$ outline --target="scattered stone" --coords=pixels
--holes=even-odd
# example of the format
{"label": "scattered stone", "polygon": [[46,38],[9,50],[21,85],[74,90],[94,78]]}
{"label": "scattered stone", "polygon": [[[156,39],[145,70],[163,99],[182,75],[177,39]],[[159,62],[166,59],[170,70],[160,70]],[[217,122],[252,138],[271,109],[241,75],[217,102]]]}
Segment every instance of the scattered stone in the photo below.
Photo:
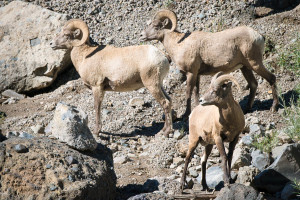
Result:
{"label": "scattered stone", "polygon": [[189,168],[188,171],[189,171],[189,175],[194,178],[197,178],[198,176],[198,172],[193,168]]}
{"label": "scattered stone", "polygon": [[76,159],[73,158],[73,156],[67,156],[65,159],[69,165],[74,164],[76,163]]}
{"label": "scattered stone", "polygon": [[[219,166],[215,166],[208,168],[206,172],[206,179],[208,187],[212,189],[217,189],[217,190],[223,187],[224,186],[223,177],[223,171],[221,167]],[[201,180],[202,176],[200,173],[199,176],[197,178],[197,182],[200,183],[201,183]],[[233,179],[236,175],[236,173],[235,172],[231,172],[231,176]]]}
{"label": "scattered stone", "polygon": [[56,105],[56,103],[54,102],[50,103],[48,103],[44,106],[44,110],[47,111],[51,111],[55,109]]}
{"label": "scattered stone", "polygon": [[15,98],[21,100],[19,99],[24,99],[25,97],[25,95],[20,94],[12,90],[8,89],[9,90],[6,90],[0,94],[2,94],[2,96],[9,98]]}
{"label": "scattered stone", "polygon": [[28,152],[28,148],[22,144],[17,144],[17,146],[16,144],[14,148],[17,153],[27,153]]}
{"label": "scattered stone", "polygon": [[243,146],[250,146],[251,145],[253,141],[253,137],[250,135],[246,135],[242,137],[239,143],[240,144]]}
{"label": "scattered stone", "polygon": [[182,139],[185,135],[186,134],[182,131],[176,130],[174,132],[174,138],[178,140]]}
{"label": "scattered stone", "polygon": [[259,171],[258,169],[252,166],[246,166],[239,168],[236,182],[237,183],[238,183],[248,186],[252,185],[253,181],[255,176],[258,175]]}
{"label": "scattered stone", "polygon": [[268,154],[264,153],[259,150],[255,150],[251,153],[252,161],[252,165],[259,169],[261,171],[263,170],[270,165],[270,156],[269,158]]}
{"label": "scattered stone", "polygon": [[283,131],[279,131],[281,132],[277,135],[277,137],[281,143],[282,142],[283,144],[287,143],[289,143],[293,142],[292,138]]}
{"label": "scattered stone", "polygon": [[130,99],[129,104],[131,107],[141,107],[145,104],[144,99],[137,97]]}
{"label": "scattered stone", "polygon": [[51,125],[52,136],[60,140],[61,141],[66,143],[73,148],[83,151],[89,150],[92,151],[96,149],[97,143],[90,131],[88,127],[88,116],[82,111],[73,106],[61,102],[57,104],[57,105]]}
{"label": "scattered stone", "polygon": [[40,125],[34,125],[36,126],[31,126],[31,130],[32,130],[34,134],[44,134],[45,133],[45,129],[44,126]]}
{"label": "scattered stone", "polygon": [[15,104],[18,100],[18,99],[14,97],[10,97],[12,98],[9,98],[2,103],[3,105],[7,104],[11,105],[9,104]]}
{"label": "scattered stone", "polygon": [[25,132],[21,132],[19,136],[20,138],[33,139],[31,138],[35,137],[30,134]]}
{"label": "scattered stone", "polygon": [[289,182],[295,180],[299,182],[300,180],[300,144],[296,143],[295,144],[291,144],[287,146],[284,150],[270,166],[255,177],[254,182],[256,188],[267,191],[267,192],[272,193],[280,192],[285,186]]}
{"label": "scattered stone", "polygon": [[176,167],[184,163],[184,159],[180,157],[176,157],[174,158],[173,159],[173,163]]}
{"label": "scattered stone", "polygon": [[232,169],[237,169],[237,170],[241,167],[245,166],[249,166],[251,163],[251,157],[250,153],[249,153],[244,149],[238,147],[238,148],[235,149],[233,155],[232,162],[232,166],[231,164]]}
{"label": "scattered stone", "polygon": [[124,156],[121,156],[114,158],[114,163],[119,164],[123,164],[129,161],[130,160],[128,156],[122,155]]}
{"label": "scattered stone", "polygon": [[223,188],[215,199],[216,200],[262,200],[264,199],[262,194],[257,191],[252,187],[250,186],[246,186],[241,184],[235,183],[237,184],[230,185],[230,187],[225,187]]}
{"label": "scattered stone", "polygon": [[275,161],[279,155],[281,155],[286,148],[286,147],[290,145],[288,144],[283,144],[283,145],[275,147],[272,149],[272,157]]}
{"label": "scattered stone", "polygon": [[249,134],[252,135],[261,135],[262,134],[260,125],[256,124],[252,124],[251,126],[250,124],[250,129]]}

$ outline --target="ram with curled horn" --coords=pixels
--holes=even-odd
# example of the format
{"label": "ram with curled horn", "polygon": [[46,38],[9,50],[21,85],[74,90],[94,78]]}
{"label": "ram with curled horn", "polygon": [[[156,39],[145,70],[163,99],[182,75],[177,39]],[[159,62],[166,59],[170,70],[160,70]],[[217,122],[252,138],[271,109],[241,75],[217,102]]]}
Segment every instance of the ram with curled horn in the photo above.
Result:
{"label": "ram with curled horn", "polygon": [[96,113],[96,129],[94,132],[97,136],[101,129],[101,122],[100,115],[101,105],[106,91],[115,91],[122,92],[136,90],[142,87],[146,87],[163,108],[165,116],[165,123],[161,133],[167,136],[172,132],[171,100],[163,88],[162,84],[164,78],[168,72],[169,68],[169,62],[162,52],[155,47],[151,45],[130,46],[121,48],[117,48],[112,46],[92,46],[89,41],[89,30],[87,24],[81,20],[74,19],[67,22],[62,31],[58,36],[54,38],[50,45],[54,49],[71,49],[71,59],[82,80],[92,91],[94,99],[94,106]]}
{"label": "ram with curled horn", "polygon": [[271,110],[276,111],[278,104],[278,97],[276,87],[276,77],[269,71],[265,67],[263,63],[264,43],[264,37],[250,27],[243,26],[225,30],[220,32],[213,33],[200,31],[195,31],[191,33],[182,33],[176,30],[177,24],[177,18],[175,12],[168,10],[162,10],[157,12],[152,21],[141,34],[140,40],[144,41],[153,40],[159,40],[164,46],[171,59],[187,77],[186,102],[186,110],[183,116],[184,119],[187,119],[191,111],[191,98],[194,89],[196,102],[198,105],[199,93],[199,87],[200,75],[213,75],[221,70],[227,74],[240,68],[250,88],[250,94],[245,112],[251,110],[254,100],[258,84],[254,76],[253,71],[268,81],[272,89],[273,103]]}
{"label": "ram with curled horn", "polygon": [[[205,191],[209,189],[206,182],[206,165],[208,157],[212,150],[213,145],[216,145],[219,151],[222,160],[223,180],[226,185],[230,184],[231,163],[234,149],[238,141],[239,135],[244,130],[245,122],[244,115],[239,103],[234,100],[231,88],[233,82],[239,87],[237,80],[231,75],[227,74],[223,74],[223,72],[218,72],[213,78],[209,88],[200,100],[200,104],[191,113],[189,121],[189,145],[187,155],[186,154],[184,169],[181,181],[181,192],[183,191],[186,177],[186,171],[192,155],[198,144],[199,143],[205,147],[201,162],[202,176],[201,183]],[[229,142],[229,148],[227,155],[225,151],[224,142]]]}

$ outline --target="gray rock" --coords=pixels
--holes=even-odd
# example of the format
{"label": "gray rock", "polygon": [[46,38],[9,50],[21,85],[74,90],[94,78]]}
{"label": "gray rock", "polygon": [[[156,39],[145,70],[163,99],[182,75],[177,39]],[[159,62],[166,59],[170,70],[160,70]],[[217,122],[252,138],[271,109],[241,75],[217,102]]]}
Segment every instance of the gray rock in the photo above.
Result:
{"label": "gray rock", "polygon": [[252,187],[251,186],[247,186],[240,184],[232,184],[234,185],[230,185],[230,187],[225,187],[223,188],[215,199],[216,200],[260,200],[264,199],[262,194],[261,194]]}
{"label": "gray rock", "polygon": [[259,150],[256,150],[251,153],[252,161],[252,165],[259,169],[261,171],[263,170],[270,165],[270,157],[265,153],[264,153]]}
{"label": "gray rock", "polygon": [[33,139],[31,138],[35,137],[30,134],[25,132],[21,132],[19,136],[20,138]]}
{"label": "gray rock", "polygon": [[32,126],[30,127],[34,134],[41,134],[45,133],[45,128],[41,125],[34,125],[36,126]]}
{"label": "gray rock", "polygon": [[284,200],[296,199],[297,193],[299,193],[299,191],[297,191],[294,187],[292,182],[288,182],[285,186],[283,190],[281,192],[281,199]]}
{"label": "gray rock", "polygon": [[236,183],[238,183],[248,186],[252,185],[252,183],[254,179],[255,176],[258,175],[259,171],[258,169],[252,166],[247,166],[239,168],[239,169],[237,177]]}
{"label": "gray rock", "polygon": [[[1,176],[0,199],[29,199],[29,194],[35,197],[31,199],[96,199],[107,199],[111,200],[116,198],[116,177],[113,168],[113,163],[111,151],[103,145],[99,144],[96,150],[92,152],[86,152],[83,154],[56,140],[50,139],[46,137],[42,137],[30,139],[26,139],[15,137],[0,143],[0,168]],[[71,169],[67,164],[64,159],[69,156],[78,159],[77,172],[71,170],[76,167],[76,163]],[[15,146],[22,143],[25,146],[30,147],[29,152],[21,155],[17,152],[13,150]],[[9,169],[11,173],[5,173],[5,169]],[[70,180],[69,175],[73,177],[74,182]],[[4,153],[9,151],[11,155]]]}
{"label": "gray rock", "polygon": [[186,134],[182,131],[176,130],[174,132],[174,138],[178,140],[182,139],[185,135]]}
{"label": "gray rock", "polygon": [[15,90],[17,92],[23,92],[41,89],[50,85],[56,78],[58,73],[70,66],[71,61],[69,53],[66,51],[53,51],[50,47],[48,43],[54,36],[57,30],[63,26],[67,19],[66,15],[59,14],[44,8],[28,3],[21,1],[14,1],[1,9],[0,10],[0,29],[5,33],[3,37],[0,35],[0,57],[0,91],[3,91],[8,88]]}
{"label": "gray rock", "polygon": [[275,161],[279,155],[281,155],[288,145],[289,147],[289,144],[283,144],[282,146],[278,146],[273,148],[272,151],[272,156]]}
{"label": "gray rock", "polygon": [[198,172],[193,168],[189,168],[189,175],[194,178],[198,177]]}
{"label": "gray rock", "polygon": [[231,164],[232,169],[239,169],[241,167],[245,166],[249,166],[251,163],[251,157],[250,153],[249,153],[245,150],[240,148],[236,148],[234,151],[232,161],[232,166]]}
{"label": "gray rock", "polygon": [[129,104],[131,107],[142,107],[145,103],[143,99],[138,97],[137,97],[130,99]]}
{"label": "gray rock", "polygon": [[96,149],[97,143],[95,139],[91,133],[88,127],[88,116],[82,111],[73,106],[61,102],[57,104],[57,105],[51,125],[52,136],[58,139],[63,142],[67,143],[71,147],[81,151],[90,150],[92,151]]}
{"label": "gray rock", "polygon": [[256,124],[252,124],[251,126],[250,124],[250,129],[249,134],[252,135],[260,135],[261,134],[261,130],[260,125]]}
{"label": "gray rock", "polygon": [[246,146],[250,146],[251,145],[253,141],[253,137],[250,135],[246,135],[242,137],[239,143],[240,144]]}
{"label": "gray rock", "polygon": [[[219,189],[224,185],[223,178],[223,171],[221,167],[219,166],[214,166],[209,168],[208,168],[206,172],[206,179],[208,187],[214,189],[214,188]],[[202,176],[200,173],[199,176],[197,178],[197,182],[200,183],[201,183],[201,180]],[[235,172],[231,172],[231,176],[232,178],[237,175],[236,174]]]}
{"label": "gray rock", "polygon": [[130,160],[128,156],[122,155],[124,156],[121,156],[114,158],[114,163],[121,164],[123,164],[129,161]]}
{"label": "gray rock", "polygon": [[17,146],[16,144],[14,148],[17,153],[27,153],[28,152],[28,148],[22,144],[17,144]]}
{"label": "gray rock", "polygon": [[25,95],[20,94],[12,90],[8,89],[9,90],[6,90],[0,94],[2,94],[2,96],[10,98],[11,97],[13,97],[17,99],[24,99],[25,97]]}
{"label": "gray rock", "polygon": [[295,180],[299,182],[300,180],[300,144],[295,143],[295,144],[288,145],[285,149],[270,166],[255,177],[254,181],[255,187],[266,191],[270,193],[274,193],[279,192],[285,187],[286,183],[290,182]]}

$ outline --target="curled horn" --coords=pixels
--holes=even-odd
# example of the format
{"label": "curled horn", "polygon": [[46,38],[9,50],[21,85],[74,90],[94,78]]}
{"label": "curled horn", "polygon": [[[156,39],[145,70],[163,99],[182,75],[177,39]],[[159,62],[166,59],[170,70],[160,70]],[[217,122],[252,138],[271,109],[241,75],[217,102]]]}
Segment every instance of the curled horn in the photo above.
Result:
{"label": "curled horn", "polygon": [[89,29],[86,23],[83,21],[79,19],[72,19],[68,21],[64,27],[64,29],[68,29],[72,31],[78,29],[82,32],[82,38],[80,40],[76,39],[72,42],[72,46],[79,46],[85,43],[89,38]]}
{"label": "curled horn", "polygon": [[[224,75],[221,75],[217,77],[216,78],[212,83],[213,84],[218,87],[226,81],[232,81],[238,88],[240,91],[240,86],[237,80],[232,75],[226,74],[222,74]],[[219,71],[218,75],[220,73]]]}
{"label": "curled horn", "polygon": [[225,74],[225,73],[221,71],[217,73],[212,77],[211,83],[215,82],[216,79],[220,76]]}
{"label": "curled horn", "polygon": [[168,10],[160,10],[162,11],[158,11],[155,15],[153,20],[157,20],[161,21],[167,18],[171,20],[172,24],[172,27],[170,31],[172,32],[176,29],[177,25],[177,18],[176,14],[172,11]]}

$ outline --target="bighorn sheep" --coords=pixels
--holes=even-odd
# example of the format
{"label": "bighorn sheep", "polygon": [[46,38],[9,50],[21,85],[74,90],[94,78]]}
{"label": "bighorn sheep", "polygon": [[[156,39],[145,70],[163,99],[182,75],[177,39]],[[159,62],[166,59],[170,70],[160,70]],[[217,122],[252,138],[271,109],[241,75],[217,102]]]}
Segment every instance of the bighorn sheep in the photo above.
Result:
{"label": "bighorn sheep", "polygon": [[89,29],[86,23],[78,19],[74,19],[67,22],[60,34],[54,38],[50,45],[54,49],[71,49],[71,59],[76,69],[83,81],[92,91],[94,99],[94,105],[96,113],[96,129],[95,134],[99,133],[101,129],[100,112],[102,101],[104,97],[105,91],[119,91],[119,92],[136,90],[145,86],[164,109],[165,117],[165,123],[161,132],[166,136],[172,131],[171,106],[171,100],[164,90],[162,86],[163,79],[168,72],[169,68],[169,60],[155,47],[150,45],[132,46],[122,48],[118,48],[111,46],[92,46],[89,41]]}
{"label": "bighorn sheep", "polygon": [[[233,152],[236,144],[238,140],[239,134],[243,131],[245,124],[244,114],[239,104],[234,100],[231,89],[232,81],[239,87],[239,86],[235,78],[231,75],[227,74],[223,74],[223,72],[218,72],[212,79],[210,87],[200,100],[200,104],[191,113],[189,121],[189,145],[187,154],[185,160],[185,164],[181,181],[181,193],[185,184],[186,171],[192,155],[199,142],[205,147],[204,153],[201,159],[202,175],[201,183],[204,190],[208,188],[206,181],[206,163],[209,155],[210,155],[213,145],[216,144],[222,158],[223,178],[225,184],[229,184],[230,178],[231,164]],[[224,142],[229,142],[229,148],[228,155],[225,153]]]}
{"label": "bighorn sheep", "polygon": [[248,88],[250,88],[250,93],[247,105],[246,111],[252,108],[257,87],[257,82],[252,71],[254,71],[268,81],[272,87],[273,101],[272,110],[275,111],[278,105],[278,97],[276,89],[276,77],[264,67],[263,63],[264,43],[264,37],[251,28],[244,26],[213,33],[198,31],[184,34],[176,31],[177,23],[177,17],[175,13],[169,10],[162,10],[157,12],[152,21],[148,26],[141,34],[140,40],[144,41],[151,40],[160,40],[174,63],[179,67],[181,71],[186,73],[187,77],[187,91],[186,89],[187,107],[183,118],[187,118],[191,111],[191,98],[194,87],[196,86],[195,91],[196,104],[198,104],[199,94],[199,83],[200,75],[212,75],[220,71],[227,73],[240,69],[248,83]]}

